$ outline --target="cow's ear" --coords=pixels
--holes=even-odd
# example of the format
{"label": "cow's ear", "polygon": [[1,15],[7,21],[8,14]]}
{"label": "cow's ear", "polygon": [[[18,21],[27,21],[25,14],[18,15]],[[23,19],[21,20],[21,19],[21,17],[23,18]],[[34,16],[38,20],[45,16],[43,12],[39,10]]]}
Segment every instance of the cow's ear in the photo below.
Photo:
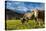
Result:
{"label": "cow's ear", "polygon": [[31,11],[34,12],[34,11],[35,10]]}
{"label": "cow's ear", "polygon": [[36,12],[39,14],[39,11]]}

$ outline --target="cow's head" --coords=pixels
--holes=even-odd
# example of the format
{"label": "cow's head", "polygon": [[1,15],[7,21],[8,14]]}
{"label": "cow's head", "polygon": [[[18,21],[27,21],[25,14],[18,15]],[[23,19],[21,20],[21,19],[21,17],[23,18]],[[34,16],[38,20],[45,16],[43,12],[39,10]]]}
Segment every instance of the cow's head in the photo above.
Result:
{"label": "cow's head", "polygon": [[32,12],[36,18],[37,16],[38,18],[38,11],[39,10],[36,9],[32,10]]}

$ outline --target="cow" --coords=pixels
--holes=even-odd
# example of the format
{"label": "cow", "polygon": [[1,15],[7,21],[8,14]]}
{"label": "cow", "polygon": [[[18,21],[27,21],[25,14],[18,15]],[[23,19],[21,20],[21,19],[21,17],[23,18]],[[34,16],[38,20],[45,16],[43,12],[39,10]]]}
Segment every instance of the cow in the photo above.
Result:
{"label": "cow", "polygon": [[26,23],[25,22],[25,21],[28,22],[28,20],[33,19],[34,15],[33,17],[34,13],[32,12],[28,13],[30,12],[26,13],[25,13],[23,17],[22,19],[21,17],[22,24]]}
{"label": "cow", "polygon": [[29,22],[27,21],[33,19],[35,20],[35,22],[39,23],[40,26],[39,20],[40,21],[41,19],[44,23],[44,10],[40,10],[36,9],[37,10],[32,10],[31,13],[25,13],[23,17],[22,19],[21,17],[22,24],[26,22],[25,21]]}
{"label": "cow", "polygon": [[44,10],[40,10],[36,9],[37,10],[32,10],[34,13],[35,18],[34,18],[36,22],[37,20],[37,22],[39,25],[40,27],[40,21],[43,21],[44,24]]}

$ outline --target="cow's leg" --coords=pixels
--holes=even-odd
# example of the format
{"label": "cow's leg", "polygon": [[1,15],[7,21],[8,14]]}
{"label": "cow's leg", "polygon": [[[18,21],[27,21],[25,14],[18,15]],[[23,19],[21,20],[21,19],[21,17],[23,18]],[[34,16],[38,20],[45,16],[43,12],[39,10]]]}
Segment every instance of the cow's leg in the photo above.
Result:
{"label": "cow's leg", "polygon": [[22,20],[22,24],[24,24],[24,22],[26,21]]}
{"label": "cow's leg", "polygon": [[35,18],[35,22],[38,22],[38,20],[36,16]]}
{"label": "cow's leg", "polygon": [[35,18],[35,21],[37,21],[37,18]]}
{"label": "cow's leg", "polygon": [[39,21],[39,27],[41,25]]}
{"label": "cow's leg", "polygon": [[35,17],[35,22],[37,22],[37,25],[41,25],[40,24],[37,17]]}
{"label": "cow's leg", "polygon": [[38,18],[37,19],[37,23],[40,27],[40,22]]}
{"label": "cow's leg", "polygon": [[22,24],[24,24],[26,20],[24,17],[22,20]]}
{"label": "cow's leg", "polygon": [[29,18],[27,16],[26,20],[28,23]]}
{"label": "cow's leg", "polygon": [[20,19],[23,25],[24,21],[23,18]]}

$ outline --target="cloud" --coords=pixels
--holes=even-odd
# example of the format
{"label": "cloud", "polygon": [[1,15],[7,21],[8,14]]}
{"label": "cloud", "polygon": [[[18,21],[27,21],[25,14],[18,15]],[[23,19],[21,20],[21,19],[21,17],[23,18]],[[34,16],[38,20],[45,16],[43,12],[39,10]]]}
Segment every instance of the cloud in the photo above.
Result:
{"label": "cloud", "polygon": [[44,3],[36,3],[38,4],[34,3],[36,4],[31,4],[27,7],[31,9],[29,10],[36,9],[45,10],[45,8]]}
{"label": "cloud", "polygon": [[7,2],[7,9],[14,9],[15,8],[13,3],[9,2]]}
{"label": "cloud", "polygon": [[25,11],[25,12],[29,9],[26,8],[24,3],[22,2],[7,2],[7,8],[10,9],[14,10]]}
{"label": "cloud", "polygon": [[[26,2],[22,2],[12,1],[8,1],[7,4],[7,8],[10,9],[11,9],[20,13],[23,13],[28,11],[28,10],[32,11],[31,10],[36,8],[39,9],[44,9],[44,4],[39,3],[41,4],[36,3],[38,4],[34,3],[36,4],[34,4],[30,2],[25,3]],[[29,5],[27,4],[29,3]]]}
{"label": "cloud", "polygon": [[19,6],[15,9],[17,10],[26,12],[26,11],[29,9],[23,6]]}
{"label": "cloud", "polygon": [[10,1],[7,2],[7,8],[9,9],[13,9],[14,11],[16,7],[20,6],[24,6],[24,3],[20,2]]}

